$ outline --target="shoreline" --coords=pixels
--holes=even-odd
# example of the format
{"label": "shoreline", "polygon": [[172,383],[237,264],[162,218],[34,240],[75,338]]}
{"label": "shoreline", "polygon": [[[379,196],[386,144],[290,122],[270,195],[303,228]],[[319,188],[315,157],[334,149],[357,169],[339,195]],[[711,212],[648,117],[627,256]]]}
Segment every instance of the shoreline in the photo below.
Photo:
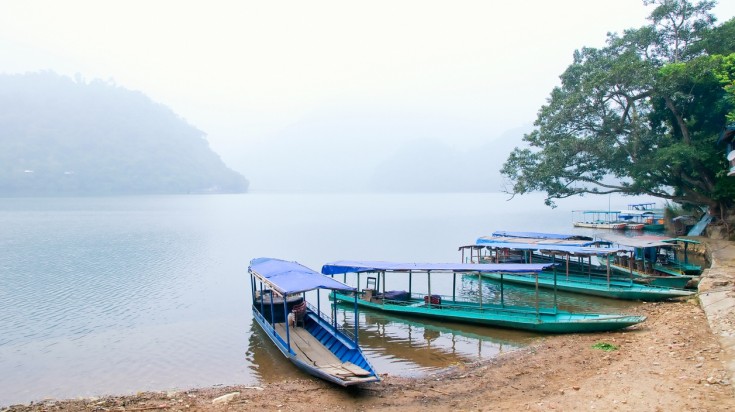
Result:
{"label": "shoreline", "polygon": [[[712,264],[702,275],[697,296],[669,302],[644,303],[637,310],[648,318],[646,322],[622,331],[587,334],[550,335],[527,347],[488,360],[452,366],[419,379],[382,375],[381,383],[347,390],[308,377],[258,386],[234,386],[192,389],[184,391],[143,392],[133,395],[67,400],[47,400],[36,403],[4,407],[0,411],[108,411],[178,410],[189,411],[266,409],[287,411],[328,410],[525,410],[735,410],[735,399],[732,382],[735,364],[735,242],[701,239],[706,245]],[[613,345],[617,350],[605,351],[592,347],[601,343]]]}

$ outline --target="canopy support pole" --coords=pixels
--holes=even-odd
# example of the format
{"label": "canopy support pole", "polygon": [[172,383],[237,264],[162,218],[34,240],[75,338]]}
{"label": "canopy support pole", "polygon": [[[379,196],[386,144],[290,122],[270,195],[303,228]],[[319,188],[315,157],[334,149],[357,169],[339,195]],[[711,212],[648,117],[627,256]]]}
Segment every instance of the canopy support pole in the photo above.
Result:
{"label": "canopy support pole", "polygon": [[[556,266],[553,267],[554,285],[554,310],[555,314],[558,310],[557,299],[557,273]],[[537,273],[537,280],[538,278],[538,271]]]}
{"label": "canopy support pole", "polygon": [[500,291],[501,303],[501,307],[504,307],[504,281],[503,276],[504,278],[504,274],[502,271],[500,274]]}
{"label": "canopy support pole", "polygon": [[[481,272],[478,272],[478,286],[479,302],[479,306],[481,310],[483,305],[482,286],[482,276]],[[502,277],[501,279],[501,297],[502,295]]]}
{"label": "canopy support pole", "polygon": [[285,294],[283,297],[283,304],[285,320],[286,330],[286,337],[287,345],[289,350],[289,354],[292,350],[291,351],[290,340],[290,329],[288,319],[287,301],[287,297]]}
{"label": "canopy support pole", "polygon": [[[359,321],[357,293],[356,292],[354,299],[354,333],[355,345],[359,347],[358,338],[358,329]],[[317,296],[319,291],[320,290],[317,290]]]}
{"label": "canopy support pole", "polygon": [[456,302],[456,279],[457,275],[456,272],[453,272],[453,283],[452,298],[453,302]]}
{"label": "canopy support pole", "polygon": [[409,270],[409,299],[412,295],[412,270]]}
{"label": "canopy support pole", "polygon": [[428,306],[431,307],[432,305],[432,301],[431,296],[432,298],[431,287],[431,270],[427,270],[428,290],[428,296],[429,294],[428,302]]}

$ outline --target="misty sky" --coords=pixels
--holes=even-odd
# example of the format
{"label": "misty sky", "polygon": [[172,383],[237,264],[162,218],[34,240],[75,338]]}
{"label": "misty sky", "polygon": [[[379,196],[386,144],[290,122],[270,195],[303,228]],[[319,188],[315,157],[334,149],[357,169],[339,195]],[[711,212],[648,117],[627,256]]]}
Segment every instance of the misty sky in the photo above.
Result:
{"label": "misty sky", "polygon": [[[170,108],[207,134],[211,146],[229,166],[250,178],[253,190],[293,190],[311,185],[318,191],[366,184],[376,167],[411,145],[427,139],[445,144],[449,151],[471,150],[500,136],[504,131],[530,124],[577,48],[604,45],[606,33],[644,25],[652,7],[644,7],[641,0],[519,0],[503,2],[477,1],[222,1],[200,2],[160,1],[58,1],[3,0],[0,5],[0,72],[11,73],[45,70],[88,79],[110,79],[120,86],[142,92]],[[735,15],[735,1],[721,1],[714,12],[720,23]]]}

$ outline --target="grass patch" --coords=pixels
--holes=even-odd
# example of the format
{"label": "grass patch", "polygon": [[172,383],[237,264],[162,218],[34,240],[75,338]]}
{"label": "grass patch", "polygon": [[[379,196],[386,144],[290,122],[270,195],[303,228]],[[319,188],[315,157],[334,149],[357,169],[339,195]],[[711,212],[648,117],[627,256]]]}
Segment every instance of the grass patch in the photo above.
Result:
{"label": "grass patch", "polygon": [[599,342],[591,346],[593,349],[597,349],[602,350],[607,352],[611,351],[618,350],[618,346],[609,343],[603,342]]}

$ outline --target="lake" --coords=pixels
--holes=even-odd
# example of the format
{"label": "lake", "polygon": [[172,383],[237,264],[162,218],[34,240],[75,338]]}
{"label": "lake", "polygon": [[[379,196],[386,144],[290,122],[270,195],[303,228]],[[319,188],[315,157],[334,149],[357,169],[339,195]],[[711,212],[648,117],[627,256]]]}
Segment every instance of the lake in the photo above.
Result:
{"label": "lake", "polygon": [[[509,198],[504,194],[286,194],[256,193],[241,195],[74,198],[0,198],[0,406],[51,398],[70,398],[132,393],[149,390],[180,390],[200,386],[263,383],[304,376],[287,362],[251,319],[247,265],[253,257],[274,257],[297,261],[318,271],[324,262],[343,259],[442,262],[459,262],[457,247],[497,230],[591,233],[571,227],[572,209],[609,207],[624,209],[637,198],[589,197],[563,201],[556,210],[544,206],[542,195]],[[360,315],[364,326],[359,338],[378,373],[418,375],[459,362],[477,361],[533,342],[539,334],[438,322],[420,322],[363,311]],[[559,304],[581,310],[624,311],[636,304],[561,294]],[[337,312],[351,323],[349,310]],[[463,279],[469,289],[477,279]],[[529,291],[517,290],[520,300]]]}

